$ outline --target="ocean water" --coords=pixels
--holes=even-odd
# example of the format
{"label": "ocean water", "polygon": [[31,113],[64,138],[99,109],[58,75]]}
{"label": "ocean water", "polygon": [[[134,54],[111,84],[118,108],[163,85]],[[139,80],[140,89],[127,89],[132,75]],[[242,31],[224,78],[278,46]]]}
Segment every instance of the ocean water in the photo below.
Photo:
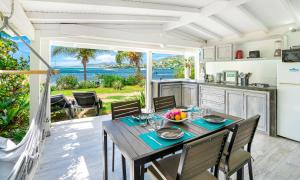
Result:
{"label": "ocean water", "polygon": [[[106,75],[116,75],[124,77],[127,77],[131,75],[134,75],[136,69],[132,68],[114,68],[110,69],[106,68],[87,68],[87,80],[93,80],[95,75],[97,74]],[[54,69],[60,70],[60,74],[54,75],[51,78],[51,84],[55,84],[56,80],[61,76],[66,75],[73,75],[77,77],[79,81],[82,81],[84,76],[83,72],[83,68],[70,68],[54,67]],[[157,69],[153,69],[153,79],[170,79],[175,78],[175,70],[173,69],[155,68]],[[144,77],[146,76],[146,69],[141,69],[141,71]]]}

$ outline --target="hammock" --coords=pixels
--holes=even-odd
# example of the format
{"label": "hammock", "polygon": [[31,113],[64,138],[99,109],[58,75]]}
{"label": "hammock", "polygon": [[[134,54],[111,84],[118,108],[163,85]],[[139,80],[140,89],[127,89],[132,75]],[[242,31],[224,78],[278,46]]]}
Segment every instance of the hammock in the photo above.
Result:
{"label": "hammock", "polygon": [[[29,45],[22,38],[8,23],[9,17],[4,17],[4,26],[0,27],[0,31],[5,28],[7,28],[13,32],[31,51],[33,53],[45,64],[47,68],[46,72],[47,76],[45,84],[43,88],[42,98],[39,105],[38,110],[36,114],[30,123],[29,129],[22,141],[17,145],[13,145],[13,147],[9,147],[2,149],[0,147],[0,180],[5,179],[14,180],[25,179],[29,179],[32,174],[32,170],[36,167],[37,161],[41,152],[42,147],[45,134],[45,128],[47,124],[46,115],[46,111],[48,103],[49,86],[52,70],[48,63]],[[20,71],[17,71],[17,74],[20,74]],[[13,4],[12,6],[12,14],[13,12]],[[27,74],[32,74],[31,72]]]}

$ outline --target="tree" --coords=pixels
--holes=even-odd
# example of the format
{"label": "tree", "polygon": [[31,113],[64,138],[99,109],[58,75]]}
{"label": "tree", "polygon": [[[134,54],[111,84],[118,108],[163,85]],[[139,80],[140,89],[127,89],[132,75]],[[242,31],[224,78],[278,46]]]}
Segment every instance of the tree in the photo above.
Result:
{"label": "tree", "polygon": [[80,59],[84,69],[84,78],[85,82],[87,80],[86,73],[86,69],[87,63],[88,63],[90,59],[94,59],[96,55],[98,52],[102,52],[103,50],[90,49],[80,48],[73,48],[56,46],[52,49],[52,56],[63,55],[73,56],[77,58],[79,61]]}
{"label": "tree", "polygon": [[[28,77],[24,75],[13,75],[1,74],[0,77],[0,137],[12,138],[16,142],[20,142],[25,135],[29,124],[29,86]],[[18,50],[18,45],[14,41],[13,42],[7,34],[0,33],[0,70],[29,70],[29,60],[22,57],[15,58],[14,55]]]}
{"label": "tree", "polygon": [[141,74],[141,67],[140,67],[142,60],[142,53],[138,52],[130,52],[122,51],[118,51],[118,53],[116,55],[116,63],[118,64],[122,64],[122,62],[126,60],[130,62],[129,63],[135,66],[136,68],[136,76],[140,76]]}

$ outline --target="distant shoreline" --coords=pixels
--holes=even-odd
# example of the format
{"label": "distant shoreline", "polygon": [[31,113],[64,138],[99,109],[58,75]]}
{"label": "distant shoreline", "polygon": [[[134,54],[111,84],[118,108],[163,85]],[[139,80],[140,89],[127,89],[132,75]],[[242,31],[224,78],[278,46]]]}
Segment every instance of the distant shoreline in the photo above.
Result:
{"label": "distant shoreline", "polygon": [[[107,68],[91,67],[87,67],[87,80],[94,80],[94,76],[97,74],[106,75],[115,75],[123,77],[127,77],[135,74],[135,68]],[[54,75],[51,78],[51,84],[55,84],[57,79],[61,76],[70,75],[76,76],[79,81],[83,81],[83,72],[84,72],[82,67],[59,67],[55,66],[57,67],[52,67],[52,68],[60,71],[60,74]],[[153,79],[170,79],[175,78],[175,70],[170,68],[154,68],[153,71]],[[145,68],[141,68],[141,72],[144,77],[146,76],[146,70]]]}

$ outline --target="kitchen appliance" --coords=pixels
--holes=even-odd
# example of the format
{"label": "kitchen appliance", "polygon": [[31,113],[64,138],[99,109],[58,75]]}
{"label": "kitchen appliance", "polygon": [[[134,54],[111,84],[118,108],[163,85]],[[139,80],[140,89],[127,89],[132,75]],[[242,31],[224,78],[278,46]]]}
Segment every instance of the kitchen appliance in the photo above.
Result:
{"label": "kitchen appliance", "polygon": [[223,74],[224,82],[229,83],[239,84],[238,83],[238,71],[223,71]]}
{"label": "kitchen appliance", "polygon": [[274,57],[280,57],[281,55],[281,47],[282,41],[281,40],[277,40],[276,42],[275,40],[275,46]]}
{"label": "kitchen appliance", "polygon": [[283,50],[282,53],[282,61],[285,62],[300,62],[300,48],[296,48],[298,49],[293,49]]}
{"label": "kitchen appliance", "polygon": [[236,53],[235,59],[243,59],[243,51],[241,50],[237,50]]}
{"label": "kitchen appliance", "polygon": [[249,80],[251,73],[246,73],[246,74],[242,72],[239,74],[240,82],[240,84],[243,86],[248,86],[249,84]]}
{"label": "kitchen appliance", "polygon": [[[277,134],[284,137],[300,142],[300,77],[300,63],[279,63],[277,66],[277,89],[278,87],[277,93],[278,99],[277,108],[278,106],[277,113]],[[298,60],[300,61],[300,57]]]}
{"label": "kitchen appliance", "polygon": [[254,51],[249,51],[249,57],[247,58],[260,58],[260,51],[258,50]]}
{"label": "kitchen appliance", "polygon": [[270,85],[265,83],[253,83],[249,85],[249,86],[261,88],[265,88],[270,87]]}
{"label": "kitchen appliance", "polygon": [[217,83],[221,83],[223,79],[223,73],[218,73],[216,74],[216,78],[215,82]]}

